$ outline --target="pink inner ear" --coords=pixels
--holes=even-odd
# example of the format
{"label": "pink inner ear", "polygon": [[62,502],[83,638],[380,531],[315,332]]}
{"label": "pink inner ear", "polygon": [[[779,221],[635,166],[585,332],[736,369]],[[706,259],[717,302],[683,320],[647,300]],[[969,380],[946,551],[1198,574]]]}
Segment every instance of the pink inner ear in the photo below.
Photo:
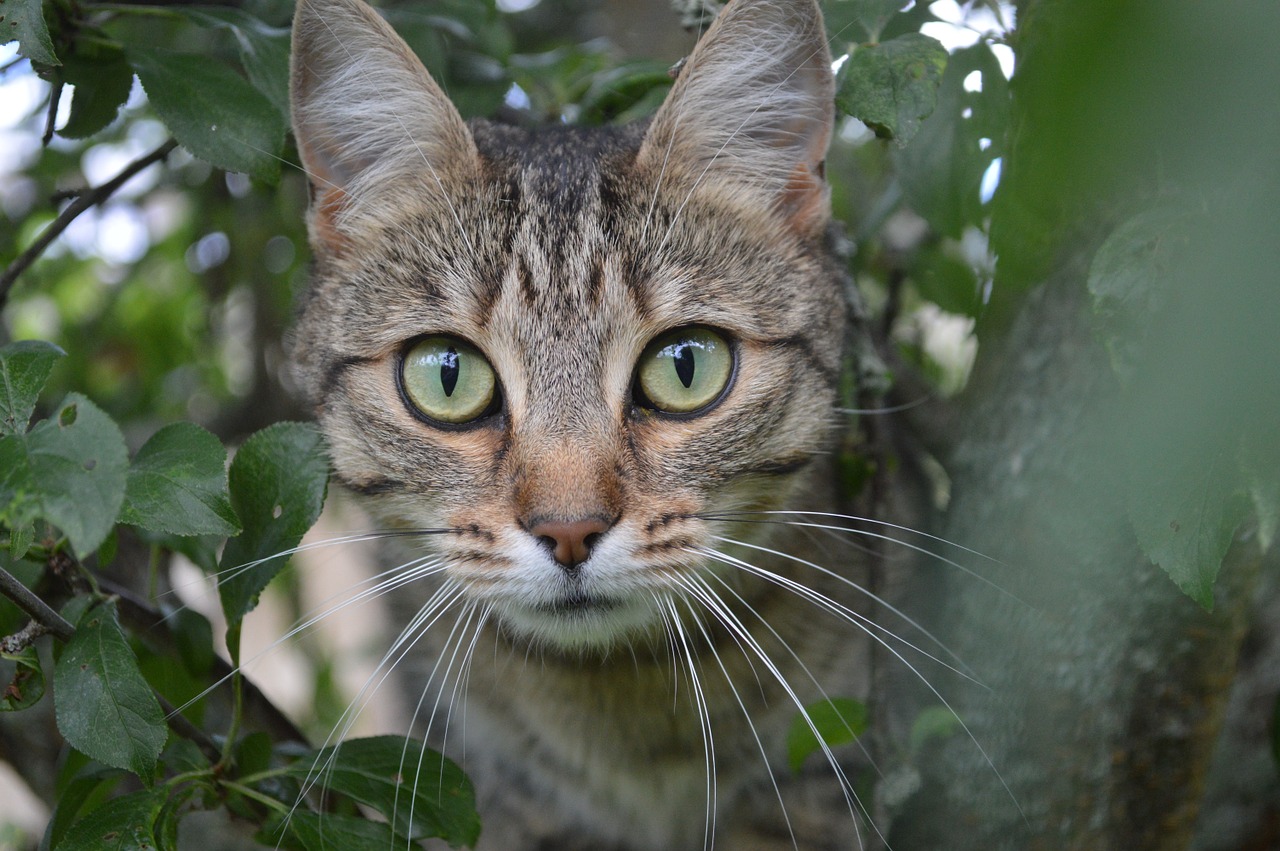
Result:
{"label": "pink inner ear", "polygon": [[828,191],[823,175],[823,163],[819,162],[815,168],[802,161],[796,164],[778,198],[778,209],[783,213],[790,228],[797,233],[804,235],[813,235],[825,226],[828,209]]}
{"label": "pink inner ear", "polygon": [[301,158],[308,168],[308,176],[312,192],[310,225],[313,241],[321,246],[332,255],[341,256],[350,242],[337,226],[337,221],[351,199],[339,183],[338,177],[329,166],[333,155],[331,151],[324,150],[324,146],[313,144],[304,133],[297,133],[297,141]]}
{"label": "pink inner ear", "polygon": [[349,240],[338,228],[336,222],[346,205],[349,196],[343,189],[335,187],[328,187],[315,190],[311,226],[313,238],[322,244],[329,253],[335,256],[341,256],[349,244]]}

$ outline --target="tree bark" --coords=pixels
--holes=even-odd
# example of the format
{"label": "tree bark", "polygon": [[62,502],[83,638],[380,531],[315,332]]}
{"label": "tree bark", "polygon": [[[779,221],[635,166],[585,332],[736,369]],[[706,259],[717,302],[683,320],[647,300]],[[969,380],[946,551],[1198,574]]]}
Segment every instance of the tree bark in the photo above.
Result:
{"label": "tree bark", "polygon": [[[919,580],[919,598],[946,600],[941,629],[945,644],[973,669],[988,691],[953,679],[938,684],[967,727],[925,758],[923,788],[895,822],[889,845],[896,849],[1173,849],[1187,846],[1236,663],[1260,557],[1254,541],[1237,540],[1223,568],[1213,614],[1202,610],[1141,554],[1130,526],[1116,464],[1124,423],[1116,416],[1120,389],[1093,329],[1078,261],[1031,294],[1001,347],[984,358],[970,391],[975,402],[959,423],[962,439],[948,465],[954,494],[942,535],[999,560],[999,564],[964,559],[998,586],[999,591],[945,565],[925,568]],[[938,702],[931,694],[916,694],[917,703]]]}

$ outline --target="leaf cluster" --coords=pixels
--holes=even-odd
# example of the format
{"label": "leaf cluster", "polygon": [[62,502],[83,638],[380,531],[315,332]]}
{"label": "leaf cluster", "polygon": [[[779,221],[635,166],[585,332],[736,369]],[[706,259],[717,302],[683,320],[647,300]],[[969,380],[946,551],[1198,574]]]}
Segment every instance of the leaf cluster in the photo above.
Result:
{"label": "leaf cluster", "polygon": [[[162,618],[174,644],[161,648],[121,616],[122,601],[89,565],[108,561],[118,526],[132,527],[162,550],[188,551],[218,576],[231,658],[238,661],[240,624],[318,516],[325,500],[328,470],[324,448],[313,426],[281,422],[251,436],[227,464],[227,451],[216,437],[190,422],[162,427],[130,457],[118,425],[84,396],[73,393],[29,426],[41,391],[61,352],[51,344],[28,341],[0,347],[0,530],[8,541],[0,565],[5,592],[31,619],[27,629],[6,638],[3,655],[12,668],[0,710],[26,711],[43,700],[48,682],[33,640],[44,630],[57,636],[51,680],[58,729],[70,750],[57,806],[43,842],[52,850],[175,848],[180,820],[190,810],[222,808],[261,824],[263,843],[305,851],[327,847],[384,848],[439,836],[456,845],[473,844],[480,830],[470,784],[457,766],[409,738],[360,739],[312,752],[257,732],[241,736],[245,723],[240,670],[229,675],[234,698],[230,728],[224,735],[200,729],[202,698],[216,686],[209,622],[185,610]],[[369,820],[360,806],[381,814],[386,822]],[[44,603],[62,597],[60,614]]]}

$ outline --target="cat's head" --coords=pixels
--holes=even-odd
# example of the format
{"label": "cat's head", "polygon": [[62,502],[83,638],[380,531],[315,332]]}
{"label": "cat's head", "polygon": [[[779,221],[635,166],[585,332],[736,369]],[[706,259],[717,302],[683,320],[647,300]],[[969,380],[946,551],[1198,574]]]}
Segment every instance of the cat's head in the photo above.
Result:
{"label": "cat's head", "polygon": [[535,132],[480,121],[468,126],[403,41],[360,0],[301,0],[294,22],[293,125],[314,192],[309,220],[316,270],[293,337],[299,373],[329,440],[336,476],[366,500],[377,519],[395,529],[450,530],[420,538],[467,597],[486,604],[510,631],[561,647],[602,646],[662,623],[658,601],[683,592],[714,564],[697,550],[720,547],[715,513],[779,505],[829,439],[844,326],[843,297],[824,245],[830,207],[822,170],[832,124],[832,75],[820,13],[814,0],[733,0],[703,38],[648,126],[592,130],[555,127]]}

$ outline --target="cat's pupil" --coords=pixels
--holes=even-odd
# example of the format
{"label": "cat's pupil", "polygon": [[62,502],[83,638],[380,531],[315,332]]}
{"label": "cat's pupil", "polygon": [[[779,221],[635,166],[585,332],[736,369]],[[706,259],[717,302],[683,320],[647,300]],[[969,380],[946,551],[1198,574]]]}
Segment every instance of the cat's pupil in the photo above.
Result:
{"label": "cat's pupil", "polygon": [[695,368],[695,361],[692,347],[686,343],[679,346],[674,357],[674,366],[678,377],[685,388],[690,388],[693,380]]}
{"label": "cat's pupil", "polygon": [[459,359],[455,348],[450,346],[441,358],[441,384],[446,397],[451,397],[457,385],[459,374]]}

